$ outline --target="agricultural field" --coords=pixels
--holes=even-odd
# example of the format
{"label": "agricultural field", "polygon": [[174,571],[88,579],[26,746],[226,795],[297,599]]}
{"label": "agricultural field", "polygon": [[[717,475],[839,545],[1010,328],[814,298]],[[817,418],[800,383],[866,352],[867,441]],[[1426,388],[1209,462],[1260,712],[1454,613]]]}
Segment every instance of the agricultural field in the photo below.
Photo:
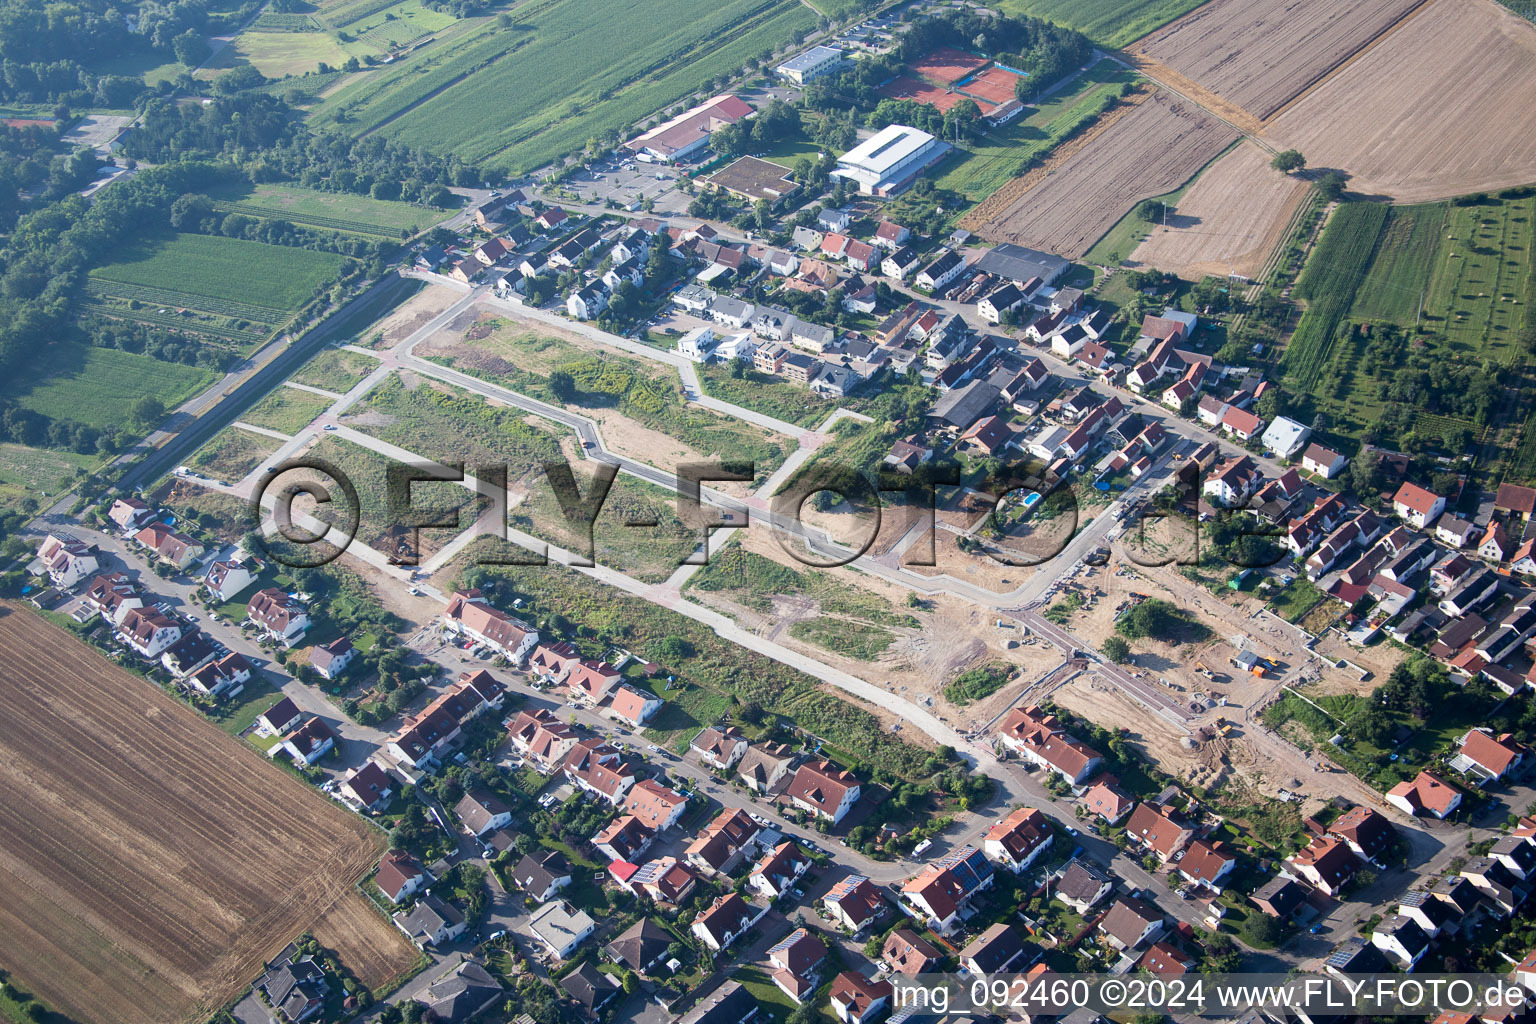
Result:
{"label": "agricultural field", "polygon": [[1038,169],[1004,190],[971,213],[963,223],[989,242],[1010,242],[1059,254],[1072,260],[1081,256],[1140,200],[1167,193],[1181,185],[1237,138],[1235,130],[1192,104],[1159,92],[1128,108],[1107,116],[1111,123],[1052,170]]}
{"label": "agricultural field", "polygon": [[237,483],[278,450],[282,443],[273,438],[234,426],[230,426],[219,432],[191,457],[189,464],[202,474],[231,485]]}
{"label": "agricultural field", "polygon": [[1301,0],[1281,5],[1268,0],[1211,0],[1167,27],[1138,42],[1137,52],[1161,63],[1260,119],[1269,117],[1370,42],[1420,4],[1423,0]]}
{"label": "agricultural field", "polygon": [[513,173],[527,172],[584,145],[592,136],[640,122],[694,92],[702,80],[739,69],[747,58],[788,45],[794,33],[813,29],[817,15],[796,0],[664,0],[620,9],[605,0],[534,0],[519,7],[517,31],[504,31],[492,18],[446,34],[444,38],[334,93],[315,109],[317,123],[356,134],[378,133],[392,140],[455,154],[470,162],[484,162]]}
{"label": "agricultural field", "polygon": [[49,376],[38,381],[29,376],[17,377],[2,392],[21,406],[48,417],[78,421],[99,428],[128,426],[131,403],[142,395],[159,398],[167,409],[173,409],[214,383],[216,375],[208,369],[164,361],[126,351],[66,343],[48,355]]}
{"label": "agricultural field", "polygon": [[31,497],[39,502],[50,494],[61,494],[66,481],[72,481],[76,474],[94,470],[102,461],[99,457],[61,450],[34,448],[12,443],[0,443],[0,509],[10,510],[20,507],[24,499]]}
{"label": "agricultural field", "polygon": [[294,382],[320,388],[337,393],[344,393],[349,390],[380,365],[378,361],[365,355],[338,348],[328,348],[323,350],[289,378]]}
{"label": "agricultural field", "polygon": [[1038,17],[1080,31],[1102,45],[1113,47],[1122,47],[1186,13],[1200,4],[1204,0],[1003,0],[997,5],[1006,15]]}
{"label": "agricultural field", "polygon": [[415,963],[416,950],[352,888],[382,852],[382,838],[371,828],[188,708],[16,604],[0,613],[0,657],[9,683],[0,694],[0,866],[9,882],[0,912],[0,957],[21,985],[60,1012],[86,1024],[156,1024],[201,1021],[244,989],[266,959],[302,931],[310,930],[369,986],[380,987]]}
{"label": "agricultural field", "polygon": [[1529,131],[1529,104],[1510,101],[1512,97],[1536,95],[1536,27],[1489,0],[1433,0],[1404,24],[1273,120],[1263,136],[1275,149],[1298,148],[1313,166],[1343,169],[1351,175],[1350,190],[1363,195],[1387,195],[1400,202],[1424,202],[1478,191],[1530,184],[1536,164],[1536,134]]}
{"label": "agricultural field", "polygon": [[1517,199],[1492,200],[1468,206],[1450,205],[1425,300],[1425,321],[1444,336],[1453,358],[1469,361],[1490,360],[1508,365],[1520,361],[1528,354],[1516,338],[1523,326],[1536,325],[1536,315],[1530,311],[1536,299],[1536,270],[1531,261],[1532,246],[1536,243],[1536,199],[1528,195]]}
{"label": "agricultural field", "polygon": [[1269,153],[1254,144],[1243,143],[1208,167],[1176,201],[1166,227],[1152,227],[1143,242],[1130,253],[1130,261],[1197,281],[1207,275],[1225,276],[1230,272],[1249,277],[1256,275],[1276,245],[1307,191],[1307,182],[1271,169]]}
{"label": "agricultural field", "polygon": [[415,43],[452,26],[456,20],[451,14],[429,8],[418,0],[391,2],[387,0],[367,0],[362,3],[347,3],[325,6],[321,18],[326,25],[339,30],[382,53]]}
{"label": "agricultural field", "polygon": [[335,36],[316,27],[308,31],[266,30],[260,25],[255,25],[236,36],[197,73],[198,78],[213,79],[224,71],[238,66],[251,65],[265,77],[278,79],[316,71],[321,62],[334,68],[342,65],[352,56],[362,56],[374,52],[372,47],[356,43],[344,44]]}
{"label": "agricultural field", "polygon": [[1329,353],[1360,285],[1389,210],[1384,204],[1347,203],[1337,207],[1292,294],[1308,304],[1285,350],[1282,362],[1288,382],[1296,393],[1307,394],[1317,385],[1329,363]]}
{"label": "agricultural field", "polygon": [[346,258],[333,254],[216,236],[179,234],[126,246],[118,260],[90,271],[86,312],[107,318],[133,321],[201,337],[209,343],[248,355],[281,328],[315,293],[337,276]]}
{"label": "agricultural field", "polygon": [[221,191],[213,196],[217,210],[267,218],[280,218],[298,225],[397,240],[403,231],[413,234],[449,216],[451,212],[405,202],[375,199],[348,193],[320,191],[288,184],[260,184]]}
{"label": "agricultural field", "polygon": [[1367,274],[1357,289],[1350,313],[1353,318],[1407,325],[1415,324],[1420,312],[1420,305],[1446,233],[1447,203],[1390,207],[1385,224],[1378,238]]}
{"label": "agricultural field", "polygon": [[291,436],[299,432],[333,403],[332,399],[296,388],[281,385],[239,416],[239,421]]}
{"label": "agricultural field", "polygon": [[1123,85],[1134,80],[1134,73],[1107,59],[1086,72],[1071,91],[1064,90],[1008,125],[993,130],[980,140],[961,144],[940,165],[935,182],[939,189],[959,192],[972,202],[982,201],[1023,170],[1032,160],[1039,159],[1065,139],[1083,130],[1096,119],[1106,97],[1117,95]]}

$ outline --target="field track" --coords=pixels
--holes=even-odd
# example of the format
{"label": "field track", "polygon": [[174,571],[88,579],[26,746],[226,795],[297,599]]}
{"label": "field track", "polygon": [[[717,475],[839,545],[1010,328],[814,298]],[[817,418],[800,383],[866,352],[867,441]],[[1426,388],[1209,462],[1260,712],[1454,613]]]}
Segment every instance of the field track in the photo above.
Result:
{"label": "field track", "polygon": [[366,984],[379,985],[411,965],[416,951],[352,888],[381,852],[382,840],[368,826],[142,679],[125,672],[82,643],[18,605],[2,603],[0,612],[0,863],[6,898],[0,902],[0,964],[48,1004],[87,1024],[157,1024],[198,1020],[239,993],[272,954],[303,930],[313,930]]}
{"label": "field track", "polygon": [[1082,255],[1140,200],[1164,194],[1179,187],[1238,137],[1237,131],[1191,102],[1160,92],[1112,120],[1108,125],[1054,167],[1043,168],[1012,182],[999,192],[1004,198],[982,204],[960,223],[989,241],[1014,243],[1076,259]]}

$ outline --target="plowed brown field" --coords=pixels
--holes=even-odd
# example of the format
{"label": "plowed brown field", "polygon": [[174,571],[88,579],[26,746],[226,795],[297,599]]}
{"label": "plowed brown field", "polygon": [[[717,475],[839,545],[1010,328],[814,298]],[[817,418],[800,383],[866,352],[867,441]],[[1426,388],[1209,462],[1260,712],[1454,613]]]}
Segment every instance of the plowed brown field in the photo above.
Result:
{"label": "plowed brown field", "polygon": [[1231,271],[1251,278],[1264,263],[1309,186],[1304,180],[1271,169],[1270,154],[1251,142],[1244,142],[1204,171],[1179,200],[1167,227],[1154,227],[1146,239],[1131,253],[1131,263],[1150,266],[1194,281],[1208,275],[1225,276]]}
{"label": "plowed brown field", "polygon": [[1107,129],[1000,210],[987,210],[988,219],[972,230],[989,241],[1014,243],[1075,259],[1080,256],[1140,200],[1169,192],[1181,185],[1237,137],[1237,131],[1194,104],[1159,92],[1113,122]]}
{"label": "plowed brown field", "polygon": [[1134,45],[1133,50],[1168,66],[1261,119],[1269,116],[1322,78],[1424,1],[1420,0],[1212,0]]}
{"label": "plowed brown field", "polygon": [[1472,192],[1536,182],[1536,131],[1532,130],[1532,97],[1536,95],[1536,27],[1489,0],[1432,0],[1428,6],[1274,119],[1262,137],[1276,148],[1299,148],[1312,167],[1341,168],[1351,173],[1350,190],[1366,194],[1383,194],[1403,202],[1423,202]]}
{"label": "plowed brown field", "polygon": [[377,859],[382,842],[366,825],[143,680],[113,665],[87,646],[14,604],[0,604],[0,948],[0,962],[42,1000],[77,1020],[105,1024],[162,1024],[200,1019],[238,993],[284,943],[309,929],[366,982],[376,986],[411,965],[416,952],[352,887]]}

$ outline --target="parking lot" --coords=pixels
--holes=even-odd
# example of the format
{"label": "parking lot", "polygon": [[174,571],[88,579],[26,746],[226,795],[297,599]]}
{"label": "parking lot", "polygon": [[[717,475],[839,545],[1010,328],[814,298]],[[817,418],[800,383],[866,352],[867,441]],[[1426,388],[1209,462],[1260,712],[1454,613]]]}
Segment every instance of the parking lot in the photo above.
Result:
{"label": "parking lot", "polygon": [[633,161],[618,162],[608,161],[577,172],[563,184],[584,203],[603,204],[611,200],[626,208],[649,198],[655,203],[655,213],[679,213],[686,209],[688,197],[676,191],[679,169],[666,165]]}

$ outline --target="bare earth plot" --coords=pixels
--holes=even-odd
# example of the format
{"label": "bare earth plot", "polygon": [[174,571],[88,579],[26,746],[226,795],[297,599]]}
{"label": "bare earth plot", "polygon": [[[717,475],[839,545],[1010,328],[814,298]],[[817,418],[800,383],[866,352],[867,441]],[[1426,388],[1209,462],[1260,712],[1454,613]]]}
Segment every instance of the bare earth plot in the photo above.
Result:
{"label": "bare earth plot", "polygon": [[414,963],[415,951],[387,921],[366,906],[353,884],[376,861],[382,841],[362,823],[171,698],[25,610],[7,603],[0,612],[0,876],[6,879],[0,910],[0,962],[41,999],[78,1021],[105,1024],[162,1024],[201,1019],[238,993],[284,943],[308,928],[368,984],[378,986]]}
{"label": "bare earth plot", "polygon": [[1136,44],[1134,50],[1166,65],[1259,118],[1268,117],[1374,39],[1424,0],[1213,0]]}
{"label": "bare earth plot", "polygon": [[1238,137],[1234,129],[1191,103],[1159,92],[1118,118],[1102,133],[1002,209],[993,211],[975,231],[991,242],[1010,242],[1076,259],[1082,255],[1140,200],[1167,193],[1182,184]]}
{"label": "bare earth plot", "polygon": [[1420,202],[1536,181],[1536,133],[1531,130],[1531,97],[1536,96],[1536,27],[1489,0],[1433,0],[1427,7],[1279,116],[1270,125],[1263,138],[1278,148],[1299,148],[1313,167],[1343,168],[1352,175],[1350,190],[1366,194],[1384,194],[1403,202]]}
{"label": "bare earth plot", "polygon": [[1307,182],[1271,169],[1269,153],[1247,141],[1219,159],[1198,178],[1178,202],[1166,228],[1157,226],[1131,254],[1131,263],[1149,266],[1196,281],[1207,275],[1224,276],[1231,272],[1250,277],[1258,272],[1306,192]]}

